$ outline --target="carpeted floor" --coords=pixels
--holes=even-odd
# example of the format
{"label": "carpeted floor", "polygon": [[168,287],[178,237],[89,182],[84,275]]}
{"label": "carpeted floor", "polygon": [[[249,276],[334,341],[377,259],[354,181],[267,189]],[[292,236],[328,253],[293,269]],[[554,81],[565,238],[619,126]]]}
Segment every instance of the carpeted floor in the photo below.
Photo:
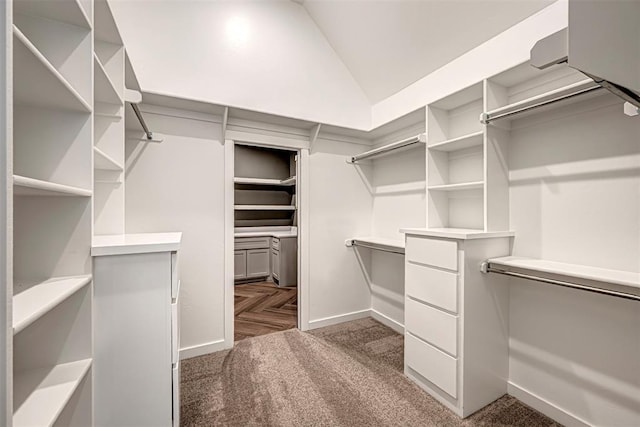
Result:
{"label": "carpeted floor", "polygon": [[294,329],[239,341],[233,349],[182,361],[181,426],[211,426],[215,425],[244,426],[509,426],[556,426],[553,421],[509,396],[502,398],[463,421],[403,376],[403,337],[372,319],[362,319],[304,333]]}

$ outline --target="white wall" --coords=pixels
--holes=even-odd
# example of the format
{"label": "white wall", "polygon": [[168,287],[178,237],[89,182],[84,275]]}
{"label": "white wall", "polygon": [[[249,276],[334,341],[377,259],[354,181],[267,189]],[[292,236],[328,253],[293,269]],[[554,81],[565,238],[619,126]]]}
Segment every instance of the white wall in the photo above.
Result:
{"label": "white wall", "polygon": [[[509,146],[510,190],[510,221],[515,233],[514,254],[613,269],[640,272],[640,120],[622,115],[622,104],[610,94],[596,100],[584,102],[515,123]],[[510,298],[510,380],[515,391],[538,396],[557,409],[593,425],[622,426],[640,425],[640,303],[515,279],[511,279]]]}
{"label": "white wall", "polygon": [[112,1],[113,10],[139,81],[144,91],[161,93],[291,117],[358,128],[369,128],[371,119],[369,101],[349,72],[307,13],[300,5],[290,1],[155,1]]}
{"label": "white wall", "polygon": [[[344,245],[346,239],[370,234],[372,207],[372,197],[365,182],[353,165],[345,163],[347,157],[367,150],[364,146],[322,140],[318,140],[314,146],[309,161],[309,173],[310,189],[309,193],[310,259],[309,316],[311,328],[316,328],[335,321],[334,316],[347,320],[349,315],[358,316],[367,315],[371,306],[370,291],[355,250]],[[362,252],[365,269],[369,261],[366,253]]]}
{"label": "white wall", "polygon": [[181,300],[181,348],[186,349],[196,346],[211,350],[222,347],[224,335],[224,146],[219,142],[220,128],[218,124],[188,119],[177,118],[144,112],[145,119],[153,131],[164,134],[166,139],[161,143],[145,143],[127,140],[126,148],[126,232],[131,233],[140,232],[183,231],[183,238],[180,252]]}

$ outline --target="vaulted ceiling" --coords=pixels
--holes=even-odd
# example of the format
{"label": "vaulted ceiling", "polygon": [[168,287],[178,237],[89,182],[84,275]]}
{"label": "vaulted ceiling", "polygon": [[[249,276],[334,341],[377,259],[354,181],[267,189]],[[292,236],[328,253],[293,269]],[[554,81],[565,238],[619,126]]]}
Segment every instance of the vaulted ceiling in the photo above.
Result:
{"label": "vaulted ceiling", "polygon": [[398,91],[554,2],[554,0],[305,0],[299,1],[307,11],[373,104]]}

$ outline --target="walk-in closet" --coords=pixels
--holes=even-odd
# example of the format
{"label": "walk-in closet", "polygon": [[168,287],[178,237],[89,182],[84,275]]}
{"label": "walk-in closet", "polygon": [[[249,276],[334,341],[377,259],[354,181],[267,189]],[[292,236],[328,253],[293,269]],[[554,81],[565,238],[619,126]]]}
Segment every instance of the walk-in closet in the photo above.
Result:
{"label": "walk-in closet", "polygon": [[0,8],[0,427],[374,426],[640,426],[640,0],[529,0],[523,1],[353,0],[4,0]]}

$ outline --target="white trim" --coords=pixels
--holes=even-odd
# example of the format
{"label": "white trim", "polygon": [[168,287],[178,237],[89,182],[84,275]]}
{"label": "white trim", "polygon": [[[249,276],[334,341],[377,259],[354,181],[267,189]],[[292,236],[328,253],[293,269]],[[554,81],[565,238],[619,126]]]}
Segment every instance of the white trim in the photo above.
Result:
{"label": "white trim", "polygon": [[231,129],[228,126],[226,135],[228,139],[231,139],[237,142],[247,143],[247,145],[252,145],[272,147],[287,149],[304,149],[308,148],[309,142],[308,137],[305,139],[294,139],[286,136],[274,135],[268,135],[250,132],[239,131]]}
{"label": "white trim", "polygon": [[371,317],[371,309],[366,309],[364,310],[356,311],[349,313],[337,315],[309,321],[309,329],[315,329],[333,325],[349,321],[361,319]]}
{"label": "white trim", "polygon": [[508,394],[516,398],[524,403],[556,421],[568,427],[583,427],[592,425],[577,416],[544,399],[541,397],[509,381],[507,385],[507,390]]}
{"label": "white trim", "polygon": [[299,267],[298,272],[298,326],[302,331],[306,331],[310,329],[309,321],[310,303],[310,255],[309,231],[310,229],[310,211],[309,207],[310,193],[309,177],[310,169],[309,167],[310,149],[302,149],[298,151],[297,174],[298,220],[298,263]]}
{"label": "white trim", "polygon": [[220,339],[212,342],[201,344],[189,347],[181,348],[179,351],[179,359],[182,360],[203,355],[208,354],[227,349],[230,348],[225,345],[226,339]]}
{"label": "white trim", "polygon": [[400,334],[404,335],[405,331],[405,328],[403,324],[389,317],[374,309],[371,309],[371,317],[379,322],[392,329]]}
{"label": "white trim", "polygon": [[227,139],[224,143],[224,225],[225,229],[224,234],[224,256],[225,262],[224,273],[224,307],[223,316],[225,348],[232,348],[234,341],[234,246],[235,239],[234,222],[234,160],[235,142]]}

